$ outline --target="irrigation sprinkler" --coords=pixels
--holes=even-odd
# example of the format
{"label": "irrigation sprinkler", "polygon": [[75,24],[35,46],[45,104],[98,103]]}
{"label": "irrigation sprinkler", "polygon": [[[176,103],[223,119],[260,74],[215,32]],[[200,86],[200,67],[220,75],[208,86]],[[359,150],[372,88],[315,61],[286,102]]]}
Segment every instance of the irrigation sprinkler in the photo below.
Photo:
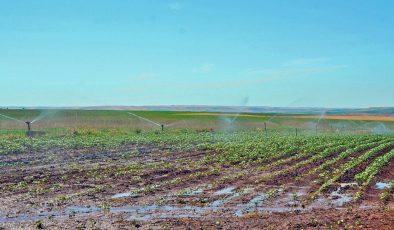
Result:
{"label": "irrigation sprinkler", "polygon": [[295,130],[296,138],[298,135],[298,128],[296,128]]}
{"label": "irrigation sprinkler", "polygon": [[264,123],[264,130],[266,138],[268,136],[267,129],[267,125],[265,121]]}
{"label": "irrigation sprinkler", "polygon": [[26,135],[29,137],[42,136],[46,134],[46,132],[42,131],[33,131],[31,127],[31,125],[35,122],[26,121],[25,123],[27,126],[27,130]]}
{"label": "irrigation sprinkler", "polygon": [[26,135],[29,137],[40,136],[45,135],[45,132],[41,131],[32,131],[31,125],[37,120],[29,121],[24,121],[8,116],[1,114],[0,115],[1,116],[14,121],[26,124],[27,126],[27,130]]}
{"label": "irrigation sprinkler", "polygon": [[161,130],[164,131],[164,126],[165,125],[161,124]]}
{"label": "irrigation sprinkler", "polygon": [[31,122],[29,121],[24,122],[26,123],[27,127],[27,131],[30,132],[31,130]]}

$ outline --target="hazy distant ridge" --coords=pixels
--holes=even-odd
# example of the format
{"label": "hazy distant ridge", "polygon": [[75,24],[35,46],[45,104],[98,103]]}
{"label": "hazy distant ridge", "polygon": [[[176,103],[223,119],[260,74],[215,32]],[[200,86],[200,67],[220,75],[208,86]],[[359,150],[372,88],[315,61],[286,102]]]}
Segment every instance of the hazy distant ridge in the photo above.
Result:
{"label": "hazy distant ridge", "polygon": [[[78,107],[24,107],[27,109],[71,109],[94,110],[120,110],[165,111],[179,111],[202,112],[214,112],[237,113],[270,113],[293,114],[344,114],[365,115],[394,116],[394,107],[382,107],[360,108],[330,108],[308,107],[278,107],[256,106],[221,106],[187,105],[177,106],[179,105],[169,105],[167,106],[100,106]],[[9,107],[11,109],[22,107]]]}

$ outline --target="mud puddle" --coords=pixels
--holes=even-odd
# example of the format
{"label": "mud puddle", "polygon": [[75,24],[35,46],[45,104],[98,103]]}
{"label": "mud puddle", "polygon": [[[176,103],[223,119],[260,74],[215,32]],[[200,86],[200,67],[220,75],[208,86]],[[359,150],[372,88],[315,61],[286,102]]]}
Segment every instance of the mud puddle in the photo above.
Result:
{"label": "mud puddle", "polygon": [[233,192],[235,188],[236,187],[227,187],[229,188],[225,188],[218,191],[214,192],[214,195],[218,196],[225,195],[229,195],[235,193]]}
{"label": "mud puddle", "polygon": [[334,191],[330,194],[331,203],[330,201],[330,203],[335,206],[339,206],[340,207],[349,202],[354,198],[349,194],[343,193],[340,192],[342,191],[340,187],[339,187]]}
{"label": "mud puddle", "polygon": [[375,188],[381,190],[391,188],[393,184],[390,182],[378,182],[375,184]]}
{"label": "mud puddle", "polygon": [[127,198],[127,197],[134,198],[141,197],[141,195],[139,194],[134,193],[130,192],[125,192],[127,193],[118,193],[114,195],[111,197],[112,199]]}
{"label": "mud puddle", "polygon": [[66,208],[64,212],[66,215],[79,214],[84,214],[100,212],[102,210],[99,208],[94,206],[88,207],[84,207],[73,206]]}
{"label": "mud puddle", "polygon": [[245,213],[249,213],[253,211],[257,211],[259,206],[265,201],[268,199],[268,195],[264,193],[260,193],[253,198],[247,203],[245,208],[240,207],[243,205],[238,205],[239,208],[234,212],[235,216],[240,217],[244,216]]}
{"label": "mud puddle", "polygon": [[353,200],[353,193],[349,190],[353,190],[358,187],[358,184],[354,182],[350,182],[352,183],[339,183],[337,184],[337,188],[333,191],[326,197],[321,197],[314,202],[315,203],[319,206],[325,206],[325,205],[329,206],[333,206],[339,208],[343,207],[345,205]]}
{"label": "mud puddle", "polygon": [[235,187],[230,187],[214,192],[214,195],[217,196],[221,196],[226,195],[223,197],[213,201],[209,206],[209,207],[214,208],[219,206],[235,198],[240,196],[240,192],[236,192],[235,189]]}
{"label": "mud puddle", "polygon": [[[286,192],[279,188],[274,196],[269,192],[260,192],[250,188],[237,189],[234,187],[229,187],[210,193],[214,196],[219,198],[203,206],[193,206],[185,205],[181,206],[171,205],[159,205],[155,204],[128,206],[110,207],[105,209],[95,206],[88,206],[84,207],[78,206],[70,206],[59,212],[44,212],[36,214],[24,214],[12,216],[2,216],[0,213],[0,223],[34,221],[49,218],[66,218],[74,216],[87,215],[102,213],[124,214],[128,220],[145,220],[192,217],[197,218],[206,216],[207,214],[220,216],[227,215],[235,217],[241,217],[249,213],[256,212],[262,213],[265,212],[289,212],[307,210],[315,208],[323,209],[330,208],[330,206],[341,207],[352,199],[351,195],[344,193],[349,185],[341,185],[327,197],[319,200],[305,207],[301,203],[302,198],[306,193],[305,189]],[[242,203],[232,203],[229,201],[246,194],[252,195],[249,201]],[[182,195],[187,196],[197,196],[205,191],[202,189],[190,189]],[[119,193],[111,197],[114,198],[132,197],[138,194],[126,193]]]}

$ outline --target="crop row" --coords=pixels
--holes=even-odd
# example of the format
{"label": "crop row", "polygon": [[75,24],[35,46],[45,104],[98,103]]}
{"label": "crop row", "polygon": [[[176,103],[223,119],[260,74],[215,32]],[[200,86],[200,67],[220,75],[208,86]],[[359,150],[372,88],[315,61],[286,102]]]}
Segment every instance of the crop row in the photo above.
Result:
{"label": "crop row", "polygon": [[328,188],[329,186],[335,182],[343,175],[347,172],[360,164],[365,161],[369,158],[385,150],[394,146],[394,142],[388,142],[390,143],[386,143],[379,145],[379,146],[369,150],[357,158],[351,160],[342,165],[333,171],[333,172],[328,180],[323,184],[320,187],[315,193],[314,191],[314,196],[318,195],[320,193],[324,190]]}
{"label": "crop row", "polygon": [[318,167],[314,168],[305,174],[305,176],[313,175],[314,174],[318,172],[323,170],[329,166],[334,164],[339,161],[343,159],[345,159],[353,154],[370,149],[371,148],[377,147],[379,145],[385,142],[387,142],[387,140],[380,140],[382,141],[369,143],[360,144],[353,148],[348,149],[345,151],[341,153],[336,157],[332,159],[326,161],[319,165]]}
{"label": "crop row", "polygon": [[364,171],[356,175],[355,178],[358,184],[362,185],[366,185],[370,183],[371,179],[376,175],[383,166],[389,163],[394,156],[394,150],[391,151],[381,156],[374,160],[374,162],[369,165]]}
{"label": "crop row", "polygon": [[274,177],[277,176],[285,174],[295,170],[301,167],[312,163],[325,158],[331,155],[345,150],[350,147],[352,147],[356,144],[351,143],[350,144],[346,144],[332,147],[328,148],[325,150],[305,160],[296,163],[290,166],[278,171],[276,171],[268,175],[261,178],[261,180],[257,180],[256,183],[258,183],[262,181],[265,181]]}

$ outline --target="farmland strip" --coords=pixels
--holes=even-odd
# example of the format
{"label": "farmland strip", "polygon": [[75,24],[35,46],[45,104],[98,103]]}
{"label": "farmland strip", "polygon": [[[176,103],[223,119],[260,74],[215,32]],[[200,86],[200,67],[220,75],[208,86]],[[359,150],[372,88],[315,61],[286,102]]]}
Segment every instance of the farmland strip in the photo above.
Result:
{"label": "farmland strip", "polygon": [[379,157],[374,160],[374,162],[369,165],[364,171],[360,173],[355,176],[355,180],[364,187],[368,186],[368,185],[374,177],[380,170],[380,169],[391,161],[394,157],[394,150],[391,150],[391,151],[382,156]]}
{"label": "farmland strip", "polygon": [[290,172],[303,166],[314,162],[318,160],[322,159],[338,152],[346,150],[347,148],[356,145],[354,144],[349,144],[347,145],[342,145],[329,148],[318,154],[311,157],[306,160],[297,163],[281,170],[275,172],[263,177],[263,178],[256,180],[255,183],[259,183],[268,179],[270,179],[283,174]]}
{"label": "farmland strip", "polygon": [[341,166],[341,167],[336,170],[335,170],[330,179],[323,184],[318,190],[313,193],[313,197],[319,194],[326,189],[333,183],[336,181],[343,175],[350,170],[369,158],[385,150],[394,146],[394,142],[391,141],[391,142],[379,145],[379,146],[372,149],[368,151],[359,157],[342,165]]}
{"label": "farmland strip", "polygon": [[330,166],[339,161],[346,158],[351,155],[357,153],[361,151],[365,151],[371,148],[377,147],[379,145],[385,142],[387,142],[387,140],[384,140],[380,141],[371,143],[363,144],[355,147],[351,149],[349,149],[344,152],[343,152],[336,157],[330,160],[326,161],[322,164],[306,173],[305,176],[309,176],[318,172],[321,171],[329,166]]}
{"label": "farmland strip", "polygon": [[301,158],[309,156],[325,149],[326,148],[332,147],[338,143],[328,143],[330,144],[326,144],[318,146],[312,149],[306,149],[302,152],[298,154],[294,155],[291,156],[287,158],[283,158],[276,161],[270,164],[261,166],[258,168],[261,170],[269,170],[277,166],[279,166],[283,164],[285,164],[294,160],[301,159]]}

